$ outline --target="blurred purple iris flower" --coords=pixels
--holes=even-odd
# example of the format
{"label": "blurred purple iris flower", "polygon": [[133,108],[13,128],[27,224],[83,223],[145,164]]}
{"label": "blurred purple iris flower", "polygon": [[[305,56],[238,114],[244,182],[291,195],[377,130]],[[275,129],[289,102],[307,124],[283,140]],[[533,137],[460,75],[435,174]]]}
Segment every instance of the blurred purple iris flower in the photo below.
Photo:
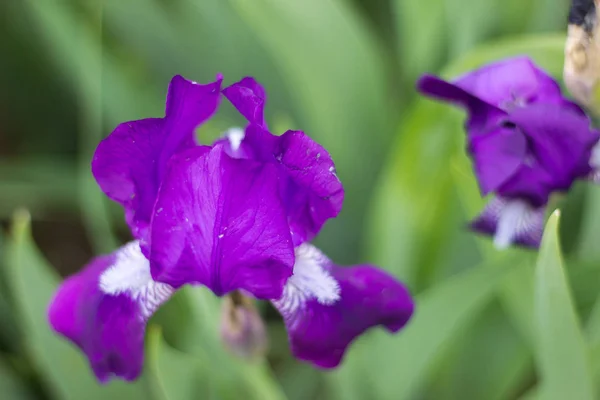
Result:
{"label": "blurred purple iris flower", "polygon": [[[95,258],[79,273],[67,279],[59,289],[49,308],[49,320],[54,329],[75,343],[85,352],[98,379],[105,382],[114,375],[127,380],[138,378],[143,366],[145,325],[152,315],[182,284],[205,285],[219,297],[236,291],[255,298],[270,300],[284,317],[294,356],[325,368],[338,366],[349,343],[369,328],[380,324],[394,333],[406,324],[413,312],[413,302],[406,288],[392,276],[369,265],[346,268],[336,266],[308,242],[317,235],[324,223],[341,211],[344,193],[329,153],[301,131],[287,131],[279,137],[270,133],[264,121],[265,91],[253,78],[247,78],[221,91],[221,76],[212,83],[201,85],[176,75],[169,86],[165,116],[123,123],[99,144],[92,162],[92,171],[99,185],[106,195],[123,206],[134,240],[111,254]],[[216,113],[222,93],[248,121],[246,129],[233,129],[211,146],[197,145],[193,131]]]}
{"label": "blurred purple iris flower", "polygon": [[562,96],[559,85],[547,74],[526,57],[518,57],[491,64],[460,77],[451,83],[434,76],[424,75],[417,83],[418,90],[425,95],[455,104],[465,109],[468,115],[465,125],[467,133],[467,150],[472,159],[482,196],[491,193],[495,195],[482,212],[470,225],[473,230],[493,236],[495,245],[501,249],[513,244],[534,248],[539,247],[543,230],[546,206],[552,193],[567,191],[576,179],[588,177],[592,171],[590,156],[600,137],[599,132],[591,128],[589,119],[577,105]]}

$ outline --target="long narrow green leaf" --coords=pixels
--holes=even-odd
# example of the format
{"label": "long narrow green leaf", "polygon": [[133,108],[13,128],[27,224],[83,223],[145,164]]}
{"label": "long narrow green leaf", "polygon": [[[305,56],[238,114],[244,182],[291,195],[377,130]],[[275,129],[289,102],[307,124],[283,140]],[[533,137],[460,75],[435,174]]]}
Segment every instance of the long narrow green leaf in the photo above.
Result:
{"label": "long narrow green leaf", "polygon": [[131,400],[148,398],[141,381],[135,384],[127,384],[116,381],[102,387],[96,380],[82,353],[72,345],[52,331],[47,321],[47,307],[58,285],[59,279],[34,246],[30,233],[28,213],[21,211],[15,214],[11,235],[7,243],[6,261],[8,278],[15,305],[15,311],[21,330],[27,353],[43,379],[46,387],[55,398],[67,400],[96,399],[124,399]]}
{"label": "long narrow green leaf", "polygon": [[536,268],[535,301],[536,330],[538,339],[536,348],[539,371],[542,383],[542,396],[546,399],[557,399],[575,398],[583,400],[595,398],[591,369],[586,346],[565,273],[558,235],[559,211],[554,211],[546,226]]}
{"label": "long narrow green leaf", "polygon": [[445,9],[449,51],[451,59],[464,54],[487,37],[494,31],[497,20],[496,10],[497,6],[493,1],[484,1],[470,2],[463,0],[445,0],[443,6]]}
{"label": "long narrow green leaf", "polygon": [[107,207],[107,202],[97,185],[91,173],[90,165],[96,145],[104,138],[103,126],[102,91],[102,35],[103,3],[90,3],[93,17],[90,29],[92,41],[87,40],[85,27],[81,27],[82,31],[77,37],[81,40],[76,40],[73,44],[83,54],[87,53],[86,64],[79,67],[87,70],[79,73],[79,77],[85,77],[87,81],[78,83],[79,117],[79,166],[78,170],[79,180],[79,200],[85,226],[88,230],[91,241],[97,253],[107,253],[117,248],[117,242],[112,233]]}
{"label": "long narrow green leaf", "polygon": [[[524,377],[528,374],[533,375],[533,357],[526,341],[521,338],[517,330],[508,321],[498,300],[491,302],[473,323],[463,326],[461,333],[442,361],[440,370],[428,383],[427,398],[451,400],[475,399],[496,400],[513,399],[522,388]],[[518,270],[524,266],[520,265]]]}
{"label": "long narrow green leaf", "polygon": [[[461,227],[461,214],[455,211],[458,207],[458,199],[452,182],[448,165],[455,154],[461,150],[462,136],[455,134],[460,128],[460,112],[422,99],[415,104],[400,130],[397,142],[390,154],[392,155],[376,189],[368,217],[369,231],[367,246],[370,260],[391,270],[415,290],[419,291],[431,284],[439,272],[451,259],[449,255],[457,246],[457,241],[462,238],[473,238]],[[459,264],[464,267],[477,264],[477,249],[470,245],[461,252]]]}
{"label": "long narrow green leaf", "polygon": [[78,197],[81,211],[92,242],[98,252],[108,252],[116,247],[116,241],[112,234],[105,200],[93,180],[89,166],[94,147],[103,136],[102,127],[102,94],[101,90],[102,68],[102,46],[100,41],[101,33],[101,3],[95,5],[96,21],[91,30],[81,21],[76,20],[66,2],[57,0],[47,2],[25,1],[23,3],[42,29],[45,39],[58,56],[56,58],[63,70],[70,72],[68,76],[78,97],[80,108],[80,164],[78,186]]}
{"label": "long narrow green leaf", "polygon": [[219,326],[220,320],[220,300],[207,289],[198,287],[189,287],[181,290],[160,310],[155,319],[163,328],[166,340],[187,353],[197,357],[202,369],[202,380],[210,384],[211,395],[216,395],[222,398],[235,398],[244,393],[245,398],[257,400],[284,400],[285,396],[275,379],[266,361],[262,360],[249,361],[237,358],[227,352],[220,340]]}
{"label": "long narrow green leaf", "polygon": [[0,393],[2,393],[2,398],[18,400],[31,400],[35,399],[34,395],[23,379],[15,373],[15,372],[4,359],[0,358]]}
{"label": "long narrow green leaf", "polygon": [[588,341],[590,360],[591,361],[593,378],[596,383],[596,391],[600,393],[600,295],[598,297],[586,324],[586,336]]}
{"label": "long narrow green leaf", "polygon": [[414,398],[428,378],[433,367],[462,328],[478,314],[489,301],[497,286],[511,269],[520,267],[519,263],[512,256],[496,262],[466,271],[424,292],[416,298],[416,310],[412,321],[397,337],[393,336],[374,335],[368,351],[363,351],[363,357],[352,361],[366,364],[373,367],[367,369],[377,394],[374,398],[395,400]]}
{"label": "long narrow green leaf", "polygon": [[210,388],[208,380],[207,371],[202,369],[201,365],[206,364],[208,360],[201,360],[197,354],[193,356],[178,351],[169,347],[163,340],[160,328],[150,325],[148,336],[148,358],[147,362],[154,395],[163,400],[189,400],[201,398],[210,399]]}
{"label": "long narrow green leaf", "polygon": [[73,163],[66,163],[62,160],[51,158],[39,158],[16,157],[0,159],[0,218],[9,220],[14,210],[20,207],[27,207],[35,217],[42,217],[51,210],[72,210],[77,207],[77,198],[75,170]]}
{"label": "long narrow green leaf", "polygon": [[433,71],[446,56],[448,52],[447,48],[448,44],[447,29],[445,14],[444,0],[418,1],[394,0],[392,4],[395,18],[395,27],[398,46],[398,61],[408,82],[412,82],[416,76],[424,71]]}
{"label": "long narrow green leaf", "polygon": [[587,206],[585,209],[585,217],[582,221],[582,225],[580,229],[580,239],[575,251],[577,259],[597,263],[600,258],[600,248],[596,239],[598,230],[600,226],[600,188],[596,185],[590,185],[586,188]]}
{"label": "long narrow green leaf", "polygon": [[520,55],[525,55],[531,58],[537,63],[543,66],[548,73],[559,78],[562,74],[564,59],[564,34],[559,34],[548,34],[526,35],[506,38],[485,44],[475,49],[468,54],[454,61],[448,66],[444,68],[443,75],[447,77],[454,77],[485,64],[508,57],[512,57]]}

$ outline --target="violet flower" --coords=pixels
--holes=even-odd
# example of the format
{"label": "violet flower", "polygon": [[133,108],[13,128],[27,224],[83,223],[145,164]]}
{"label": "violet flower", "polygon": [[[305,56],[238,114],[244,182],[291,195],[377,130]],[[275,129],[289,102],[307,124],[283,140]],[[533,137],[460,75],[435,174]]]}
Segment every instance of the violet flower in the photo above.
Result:
{"label": "violet flower", "polygon": [[[98,379],[104,382],[114,375],[127,380],[135,379],[142,369],[145,326],[152,314],[178,288],[186,284],[207,286],[217,295],[245,296],[271,300],[284,316],[294,354],[319,366],[332,367],[338,364],[348,344],[370,326],[381,325],[392,331],[398,331],[411,317],[413,304],[408,291],[391,276],[370,266],[338,268],[306,242],[317,234],[325,222],[340,212],[343,199],[343,188],[335,172],[333,161],[325,149],[300,131],[289,131],[280,136],[271,135],[264,122],[263,110],[266,97],[263,88],[249,77],[222,91],[250,122],[245,130],[231,130],[212,146],[197,146],[193,131],[215,112],[219,103],[221,76],[212,84],[200,85],[176,76],[169,87],[165,118],[148,119],[121,124],[98,146],[91,169],[102,190],[112,199],[121,204],[135,240],[109,255],[98,257],[81,271],[63,282],[50,306],[49,319],[53,328],[76,344],[85,352]],[[259,328],[250,309],[236,313],[243,316],[240,326],[229,325],[241,330],[227,337],[230,343],[262,343]],[[245,331],[256,337],[242,337]]]}
{"label": "violet flower", "polygon": [[419,91],[428,96],[456,104],[468,112],[466,123],[468,153],[472,157],[475,173],[483,196],[493,192],[495,196],[470,226],[473,230],[494,236],[494,243],[500,249],[514,244],[535,248],[539,246],[543,230],[546,205],[552,192],[566,192],[577,178],[586,178],[592,171],[590,164],[591,150],[600,137],[599,132],[590,128],[590,120],[579,107],[562,96],[559,85],[548,75],[526,57],[518,57],[494,63],[460,77],[451,83],[430,75],[423,76],[417,84]]}

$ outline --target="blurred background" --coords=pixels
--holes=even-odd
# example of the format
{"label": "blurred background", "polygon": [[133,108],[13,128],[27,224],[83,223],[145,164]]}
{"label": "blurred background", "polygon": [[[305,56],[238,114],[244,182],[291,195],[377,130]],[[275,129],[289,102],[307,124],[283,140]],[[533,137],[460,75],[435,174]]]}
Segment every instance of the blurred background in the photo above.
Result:
{"label": "blurred background", "polygon": [[[595,307],[600,280],[600,188],[578,183],[562,201],[561,254],[556,245],[543,253],[536,269],[536,253],[516,250],[494,252],[487,239],[474,236],[463,227],[484,206],[463,149],[462,112],[416,97],[414,80],[425,71],[451,77],[504,57],[526,54],[560,80],[569,0],[29,0],[0,1],[0,292],[0,397],[4,399],[320,399],[505,399],[549,397],[587,399],[600,385],[600,307]],[[81,353],[49,330],[44,312],[61,278],[80,269],[93,255],[109,252],[129,239],[120,208],[103,197],[92,177],[89,164],[96,144],[120,122],[163,115],[167,84],[175,73],[200,82],[208,82],[220,71],[228,85],[250,74],[264,84],[268,92],[267,120],[277,134],[289,129],[302,129],[330,150],[347,193],[342,215],[327,224],[315,243],[339,264],[376,263],[405,281],[417,299],[416,315],[408,328],[395,336],[373,329],[352,346],[339,370],[323,372],[291,358],[282,322],[270,306],[262,305],[271,339],[267,360],[249,362],[232,357],[220,344],[218,333],[220,301],[201,289],[183,290],[158,312],[149,325],[144,375],[134,384],[97,385]],[[209,142],[230,127],[244,123],[225,103],[215,118],[197,132],[201,141]]]}

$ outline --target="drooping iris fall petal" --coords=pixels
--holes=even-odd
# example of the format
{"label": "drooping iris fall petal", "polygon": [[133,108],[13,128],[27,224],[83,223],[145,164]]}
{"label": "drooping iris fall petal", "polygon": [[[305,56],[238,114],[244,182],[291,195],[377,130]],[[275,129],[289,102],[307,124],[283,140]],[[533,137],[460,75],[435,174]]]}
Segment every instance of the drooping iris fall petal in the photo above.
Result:
{"label": "drooping iris fall petal", "polygon": [[98,257],[93,260],[78,273],[68,278],[59,288],[50,305],[48,313],[50,323],[53,329],[73,342],[85,353],[95,374],[99,380],[104,382],[115,376],[128,380],[135,380],[142,371],[144,355],[144,339],[146,322],[159,306],[171,296],[173,288],[165,284],[151,280],[149,262],[141,252],[138,241],[123,246],[112,254]]}
{"label": "drooping iris fall petal", "polygon": [[350,267],[335,266],[326,256],[313,246],[305,243],[296,249],[296,262],[294,266],[294,275],[288,280],[282,297],[272,302],[282,315],[287,329],[292,353],[298,358],[323,368],[334,368],[340,363],[348,346],[360,335],[372,327],[381,326],[391,332],[397,332],[409,321],[414,309],[414,303],[407,289],[398,281],[389,274],[370,265],[362,265]]}

